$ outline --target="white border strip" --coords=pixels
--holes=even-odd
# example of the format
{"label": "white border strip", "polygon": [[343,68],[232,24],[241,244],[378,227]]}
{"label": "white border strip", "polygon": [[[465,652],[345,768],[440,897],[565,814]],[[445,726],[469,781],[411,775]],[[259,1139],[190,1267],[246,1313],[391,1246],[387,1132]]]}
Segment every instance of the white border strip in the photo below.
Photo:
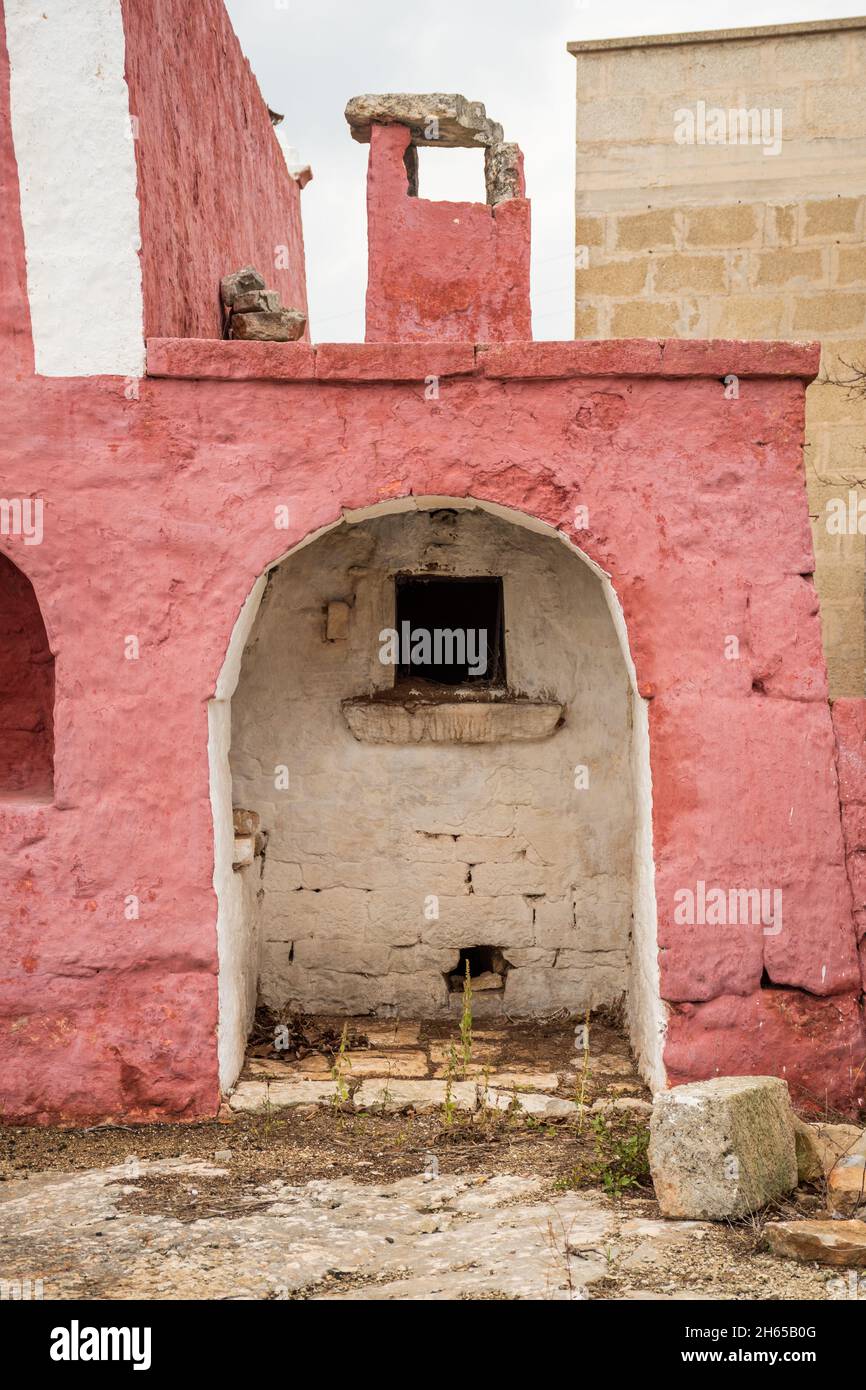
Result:
{"label": "white border strip", "polygon": [[48,376],[117,375],[139,377],[144,373],[144,330],[135,145],[125,73],[125,39],[120,0],[4,0],[11,78],[11,127],[17,161],[36,372]]}

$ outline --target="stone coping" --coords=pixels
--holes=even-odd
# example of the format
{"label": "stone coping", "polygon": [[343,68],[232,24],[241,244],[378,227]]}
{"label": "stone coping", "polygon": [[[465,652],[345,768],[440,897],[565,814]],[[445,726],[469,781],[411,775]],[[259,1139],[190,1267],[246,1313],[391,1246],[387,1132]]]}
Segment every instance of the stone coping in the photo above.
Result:
{"label": "stone coping", "polygon": [[621,339],[479,344],[442,342],[310,344],[208,339],[150,338],[147,343],[147,376],[157,379],[298,382],[424,382],[429,378],[464,376],[510,380],[600,377],[723,378],[729,374],[742,378],[792,377],[810,382],[819,372],[820,343],[811,342],[661,339]]}
{"label": "stone coping", "polygon": [[819,19],[771,25],[665,34],[656,34],[592,40],[570,41],[566,49],[573,54],[621,49],[706,43],[727,41],[758,40],[785,36],[861,29],[866,27],[866,16],[824,20]]}

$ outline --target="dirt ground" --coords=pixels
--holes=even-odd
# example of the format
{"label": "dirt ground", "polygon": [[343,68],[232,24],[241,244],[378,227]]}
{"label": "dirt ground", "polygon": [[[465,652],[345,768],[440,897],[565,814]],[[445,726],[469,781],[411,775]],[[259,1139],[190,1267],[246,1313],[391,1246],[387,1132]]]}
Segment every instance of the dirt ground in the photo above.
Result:
{"label": "dirt ground", "polygon": [[[829,1272],[767,1254],[761,1232],[767,1217],[815,1214],[822,1204],[818,1193],[801,1190],[784,1206],[738,1225],[662,1222],[646,1166],[647,1115],[644,1110],[591,1111],[592,1102],[650,1098],[634,1069],[623,1035],[613,1022],[594,1021],[590,1054],[575,1051],[575,1021],[560,1019],[517,1027],[477,1027],[474,1044],[477,1068],[558,1074],[558,1095],[581,1100],[585,1109],[578,1120],[553,1123],[506,1111],[485,1111],[472,1115],[355,1113],[334,1096],[334,1104],[235,1114],[225,1107],[213,1122],[179,1125],[99,1126],[85,1130],[0,1127],[0,1187],[0,1215],[5,1197],[25,1221],[30,1190],[34,1218],[56,1178],[80,1174],[98,1175],[111,1218],[138,1232],[141,1221],[186,1242],[253,1221],[267,1231],[270,1215],[328,1185],[338,1209],[350,1199],[358,1206],[360,1227],[381,1222],[395,1193],[415,1203],[410,1211],[424,1213],[429,1194],[448,1190],[441,1209],[455,1221],[465,1190],[500,1193],[484,1221],[514,1222],[525,1211],[534,1231],[543,1212],[549,1227],[548,1244],[575,1247],[581,1269],[589,1257],[568,1232],[591,1216],[606,1233],[604,1240],[586,1237],[596,1263],[578,1293],[551,1295],[596,1298],[825,1298]],[[315,1264],[307,1282],[300,1275],[285,1297],[328,1297],[387,1297],[521,1297],[520,1293],[497,1290],[495,1270],[440,1296],[429,1282],[403,1295],[387,1261],[371,1270],[368,1254],[351,1261],[335,1280]],[[260,1042],[245,1074],[285,1065],[287,1075],[324,1057],[332,1066],[341,1031],[329,1020],[318,1020],[306,1031],[327,1043],[275,1056]],[[447,1025],[422,1025],[408,1046],[427,1055],[430,1072],[456,1028]],[[356,1023],[349,1034],[347,1078],[373,1046]],[[89,1287],[86,1278],[77,1288],[83,1297],[123,1297],[109,1281]],[[7,1246],[0,1239],[0,1278],[4,1277]],[[160,1296],[192,1296],[174,1289]],[[227,1296],[216,1283],[211,1297]],[[45,1258],[54,1261],[49,1236]],[[246,1296],[275,1296],[255,1289]],[[82,1255],[66,1250],[73,1264]]]}

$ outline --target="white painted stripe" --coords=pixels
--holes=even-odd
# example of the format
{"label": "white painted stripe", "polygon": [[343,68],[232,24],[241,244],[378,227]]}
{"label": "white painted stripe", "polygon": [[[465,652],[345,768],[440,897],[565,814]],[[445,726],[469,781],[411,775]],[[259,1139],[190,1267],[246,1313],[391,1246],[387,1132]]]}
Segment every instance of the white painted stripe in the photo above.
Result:
{"label": "white painted stripe", "polygon": [[50,376],[109,374],[140,376],[144,370],[143,301],[139,258],[140,224],[128,89],[124,74],[125,43],[120,0],[4,0],[11,75],[11,126],[18,166],[36,372]]}

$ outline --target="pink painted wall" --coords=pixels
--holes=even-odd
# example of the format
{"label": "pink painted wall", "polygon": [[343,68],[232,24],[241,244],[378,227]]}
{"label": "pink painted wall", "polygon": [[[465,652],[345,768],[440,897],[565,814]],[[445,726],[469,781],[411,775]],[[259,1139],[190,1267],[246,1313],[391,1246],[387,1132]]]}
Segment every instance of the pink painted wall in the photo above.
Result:
{"label": "pink painted wall", "polygon": [[409,196],[404,158],[411,137],[408,126],[372,125],[367,190],[368,226],[368,283],[366,303],[366,338],[368,342],[460,341],[472,343],[532,339],[529,291],[530,205],[525,197],[505,201],[493,208],[485,204],[435,201]]}
{"label": "pink painted wall", "polygon": [[[307,309],[299,185],[287,172],[263,99],[220,0],[122,0],[131,113],[138,117],[136,151],[142,234],[142,268],[146,334],[220,338],[219,279],[229,272],[251,262],[261,271],[269,287],[279,291],[286,306]],[[277,268],[278,247],[287,247],[285,268]]]}
{"label": "pink painted wall", "polygon": [[838,774],[847,870],[854,903],[854,915],[859,946],[863,983],[866,990],[866,700],[850,698],[834,701],[832,708],[836,745]]}
{"label": "pink painted wall", "polygon": [[27,292],[23,230],[21,221],[17,166],[12,138],[10,115],[9,67],[4,12],[0,4],[0,380],[9,374],[32,373],[34,366],[29,302]]}
{"label": "pink painted wall", "polygon": [[[206,710],[238,612],[257,575],[296,542],[351,508],[408,495],[473,496],[523,511],[561,530],[609,573],[622,603],[640,688],[649,701],[662,993],[673,1011],[666,1058],[673,1081],[732,1071],[786,1074],[796,1094],[853,1110],[863,1089],[853,1078],[866,1053],[851,898],[845,867],[830,711],[824,691],[802,462],[803,384],[796,376],[754,377],[750,370],[813,372],[816,353],[788,346],[625,343],[514,346],[480,352],[459,346],[278,348],[267,344],[153,344],[150,368],[192,376],[145,380],[139,401],[125,399],[121,379],[33,380],[4,385],[4,450],[47,500],[43,545],[13,551],[34,584],[57,649],[55,803],[50,808],[0,804],[0,900],[3,904],[0,1045],[4,1115],[43,1122],[207,1116],[217,1108],[215,903]],[[785,892],[784,930],[677,928],[672,925],[672,894],[699,877],[735,885],[781,885]],[[740,399],[733,408],[718,381],[729,370],[740,374]],[[274,507],[290,503],[291,531],[274,529]],[[740,660],[724,660],[725,636],[740,634]],[[425,400],[423,377],[440,374],[440,399]],[[574,530],[576,506],[589,507],[589,530]],[[141,899],[138,921],[123,915],[129,893]],[[140,638],[139,660],[123,656],[128,634]],[[230,371],[247,380],[194,379]]]}

